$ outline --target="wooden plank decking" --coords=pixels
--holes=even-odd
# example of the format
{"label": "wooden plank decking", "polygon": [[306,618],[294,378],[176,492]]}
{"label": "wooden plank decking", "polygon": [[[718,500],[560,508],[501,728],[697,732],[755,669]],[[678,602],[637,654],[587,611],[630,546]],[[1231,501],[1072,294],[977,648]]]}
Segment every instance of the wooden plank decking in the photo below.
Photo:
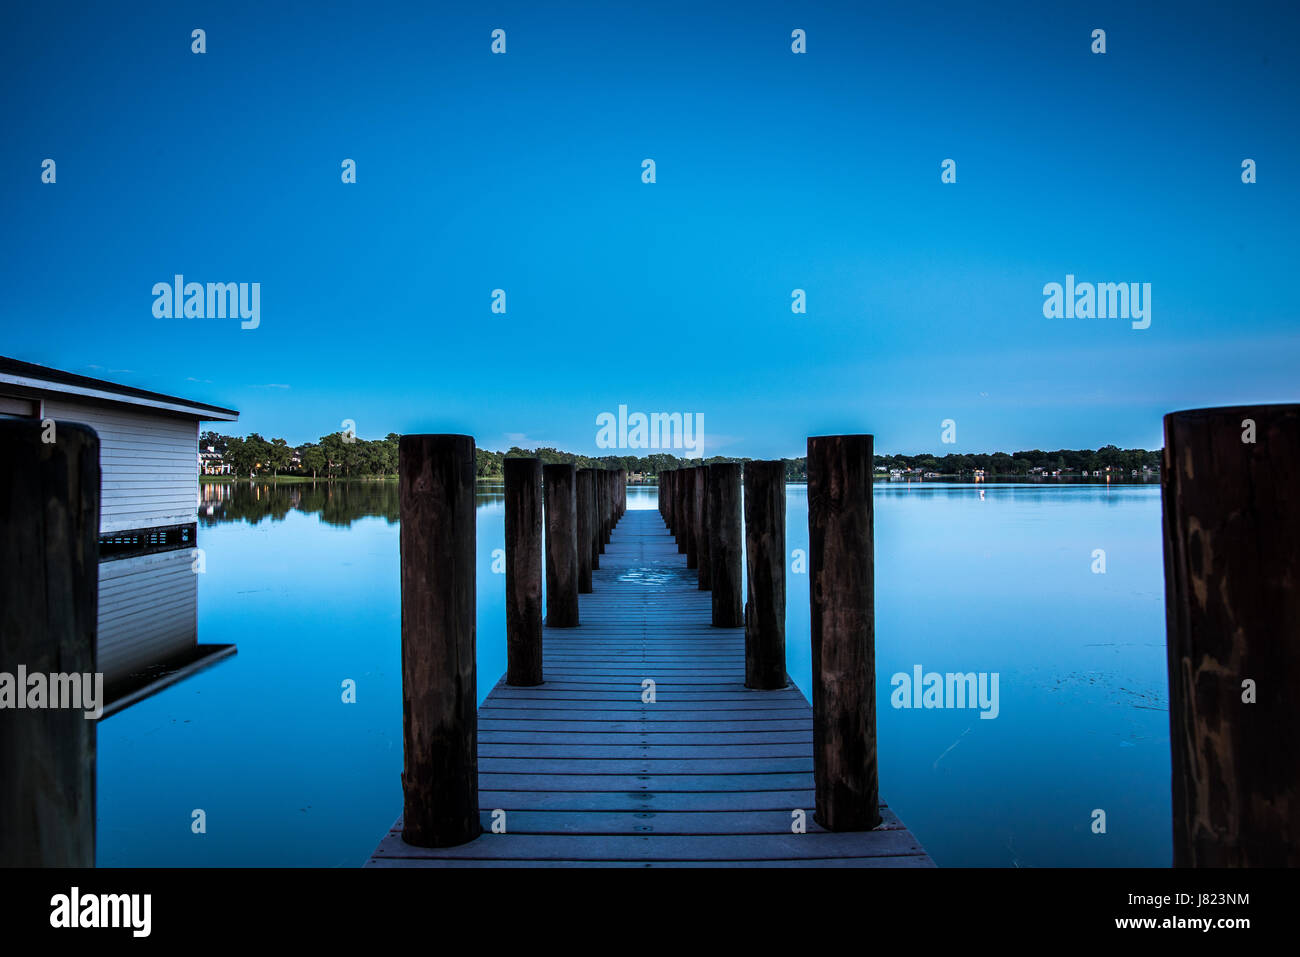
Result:
{"label": "wooden plank decking", "polygon": [[[402,842],[400,818],[366,864],[374,867],[705,866],[933,866],[932,860],[900,820],[882,805],[883,825],[871,832],[830,833],[813,822],[812,713],[809,703],[793,684],[780,692],[744,689],[744,630],[710,627],[710,592],[702,592],[657,511],[628,511],[619,522],[593,579],[593,593],[581,595],[581,627],[544,630],[545,685],[512,689],[501,679],[479,709],[480,806],[485,834],[462,846],[438,849],[417,848]],[[792,811],[806,811],[807,834],[791,833]],[[505,810],[506,834],[490,833],[493,810]],[[642,703],[642,681],[655,681],[656,702]]]}

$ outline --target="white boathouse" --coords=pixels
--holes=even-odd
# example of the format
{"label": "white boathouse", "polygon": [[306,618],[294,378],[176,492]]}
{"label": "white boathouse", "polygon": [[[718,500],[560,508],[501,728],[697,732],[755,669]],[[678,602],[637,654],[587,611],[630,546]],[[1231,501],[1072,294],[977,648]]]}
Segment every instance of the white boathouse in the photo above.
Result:
{"label": "white boathouse", "polygon": [[199,491],[199,432],[201,421],[236,421],[237,411],[0,357],[0,416],[83,423],[94,429],[100,438],[101,494],[97,669],[105,675],[109,714],[234,652],[234,645],[199,645],[197,638],[197,584],[194,569]]}

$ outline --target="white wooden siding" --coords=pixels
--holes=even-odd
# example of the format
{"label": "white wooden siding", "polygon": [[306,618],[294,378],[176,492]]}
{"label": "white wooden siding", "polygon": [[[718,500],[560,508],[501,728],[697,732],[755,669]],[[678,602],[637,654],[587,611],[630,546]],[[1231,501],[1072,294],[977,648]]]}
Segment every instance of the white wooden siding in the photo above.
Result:
{"label": "white wooden siding", "polygon": [[99,563],[98,655],[97,667],[104,675],[107,684],[144,668],[156,664],[194,647],[197,642],[197,580],[191,569],[195,549],[185,548],[166,552]]}
{"label": "white wooden siding", "polygon": [[44,415],[50,418],[84,423],[95,429],[101,442],[101,535],[136,528],[196,522],[199,487],[198,452],[199,421],[193,418],[92,405],[62,398],[44,399]]}

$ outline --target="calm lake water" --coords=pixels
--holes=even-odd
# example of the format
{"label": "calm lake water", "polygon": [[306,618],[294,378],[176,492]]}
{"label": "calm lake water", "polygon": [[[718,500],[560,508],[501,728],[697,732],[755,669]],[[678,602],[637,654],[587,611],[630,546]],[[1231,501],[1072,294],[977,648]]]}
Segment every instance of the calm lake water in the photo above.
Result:
{"label": "calm lake water", "polygon": [[[970,484],[877,484],[875,489],[878,730],[881,792],[941,866],[1167,866],[1171,859],[1169,754],[1159,490],[1157,485]],[[400,609],[396,483],[258,486],[204,485],[198,540],[208,559],[198,585],[199,642],[237,644],[239,654],[106,720],[99,726],[98,863],[102,866],[358,866],[401,811]],[[492,574],[492,551],[504,547],[501,487],[484,486],[478,497],[478,659],[480,700],[505,670],[504,575]],[[999,714],[990,721],[972,709],[895,709],[891,677],[922,671],[998,673]],[[807,574],[788,577],[788,673],[807,695],[811,670]],[[806,488],[789,487],[787,545],[792,550],[808,547]],[[628,508],[656,508],[654,488],[630,488]],[[206,812],[207,833],[191,833],[192,810]],[[356,704],[341,701],[344,680],[356,681]],[[1105,811],[1106,833],[1091,830],[1095,809]],[[1095,549],[1105,550],[1105,574],[1093,573]]]}

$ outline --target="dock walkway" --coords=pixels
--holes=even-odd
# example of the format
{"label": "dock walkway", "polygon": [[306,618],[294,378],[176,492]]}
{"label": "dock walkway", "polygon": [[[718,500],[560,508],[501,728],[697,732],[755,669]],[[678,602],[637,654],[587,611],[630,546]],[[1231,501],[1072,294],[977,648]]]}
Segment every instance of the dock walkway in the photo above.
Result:
{"label": "dock walkway", "polygon": [[[449,848],[417,848],[402,842],[400,818],[366,863],[371,867],[722,866],[935,866],[917,840],[888,808],[882,805],[883,826],[868,832],[830,833],[813,822],[812,710],[807,700],[793,684],[781,691],[748,691],[744,686],[744,629],[711,628],[710,593],[702,590],[657,511],[627,511],[620,520],[593,576],[594,592],[580,596],[580,627],[544,630],[544,686],[513,688],[500,679],[478,712],[479,796],[484,834],[469,843]],[[505,811],[505,833],[491,833],[494,811]],[[798,809],[805,812],[807,833],[791,832]],[[643,702],[646,678],[654,682],[654,703]]]}

